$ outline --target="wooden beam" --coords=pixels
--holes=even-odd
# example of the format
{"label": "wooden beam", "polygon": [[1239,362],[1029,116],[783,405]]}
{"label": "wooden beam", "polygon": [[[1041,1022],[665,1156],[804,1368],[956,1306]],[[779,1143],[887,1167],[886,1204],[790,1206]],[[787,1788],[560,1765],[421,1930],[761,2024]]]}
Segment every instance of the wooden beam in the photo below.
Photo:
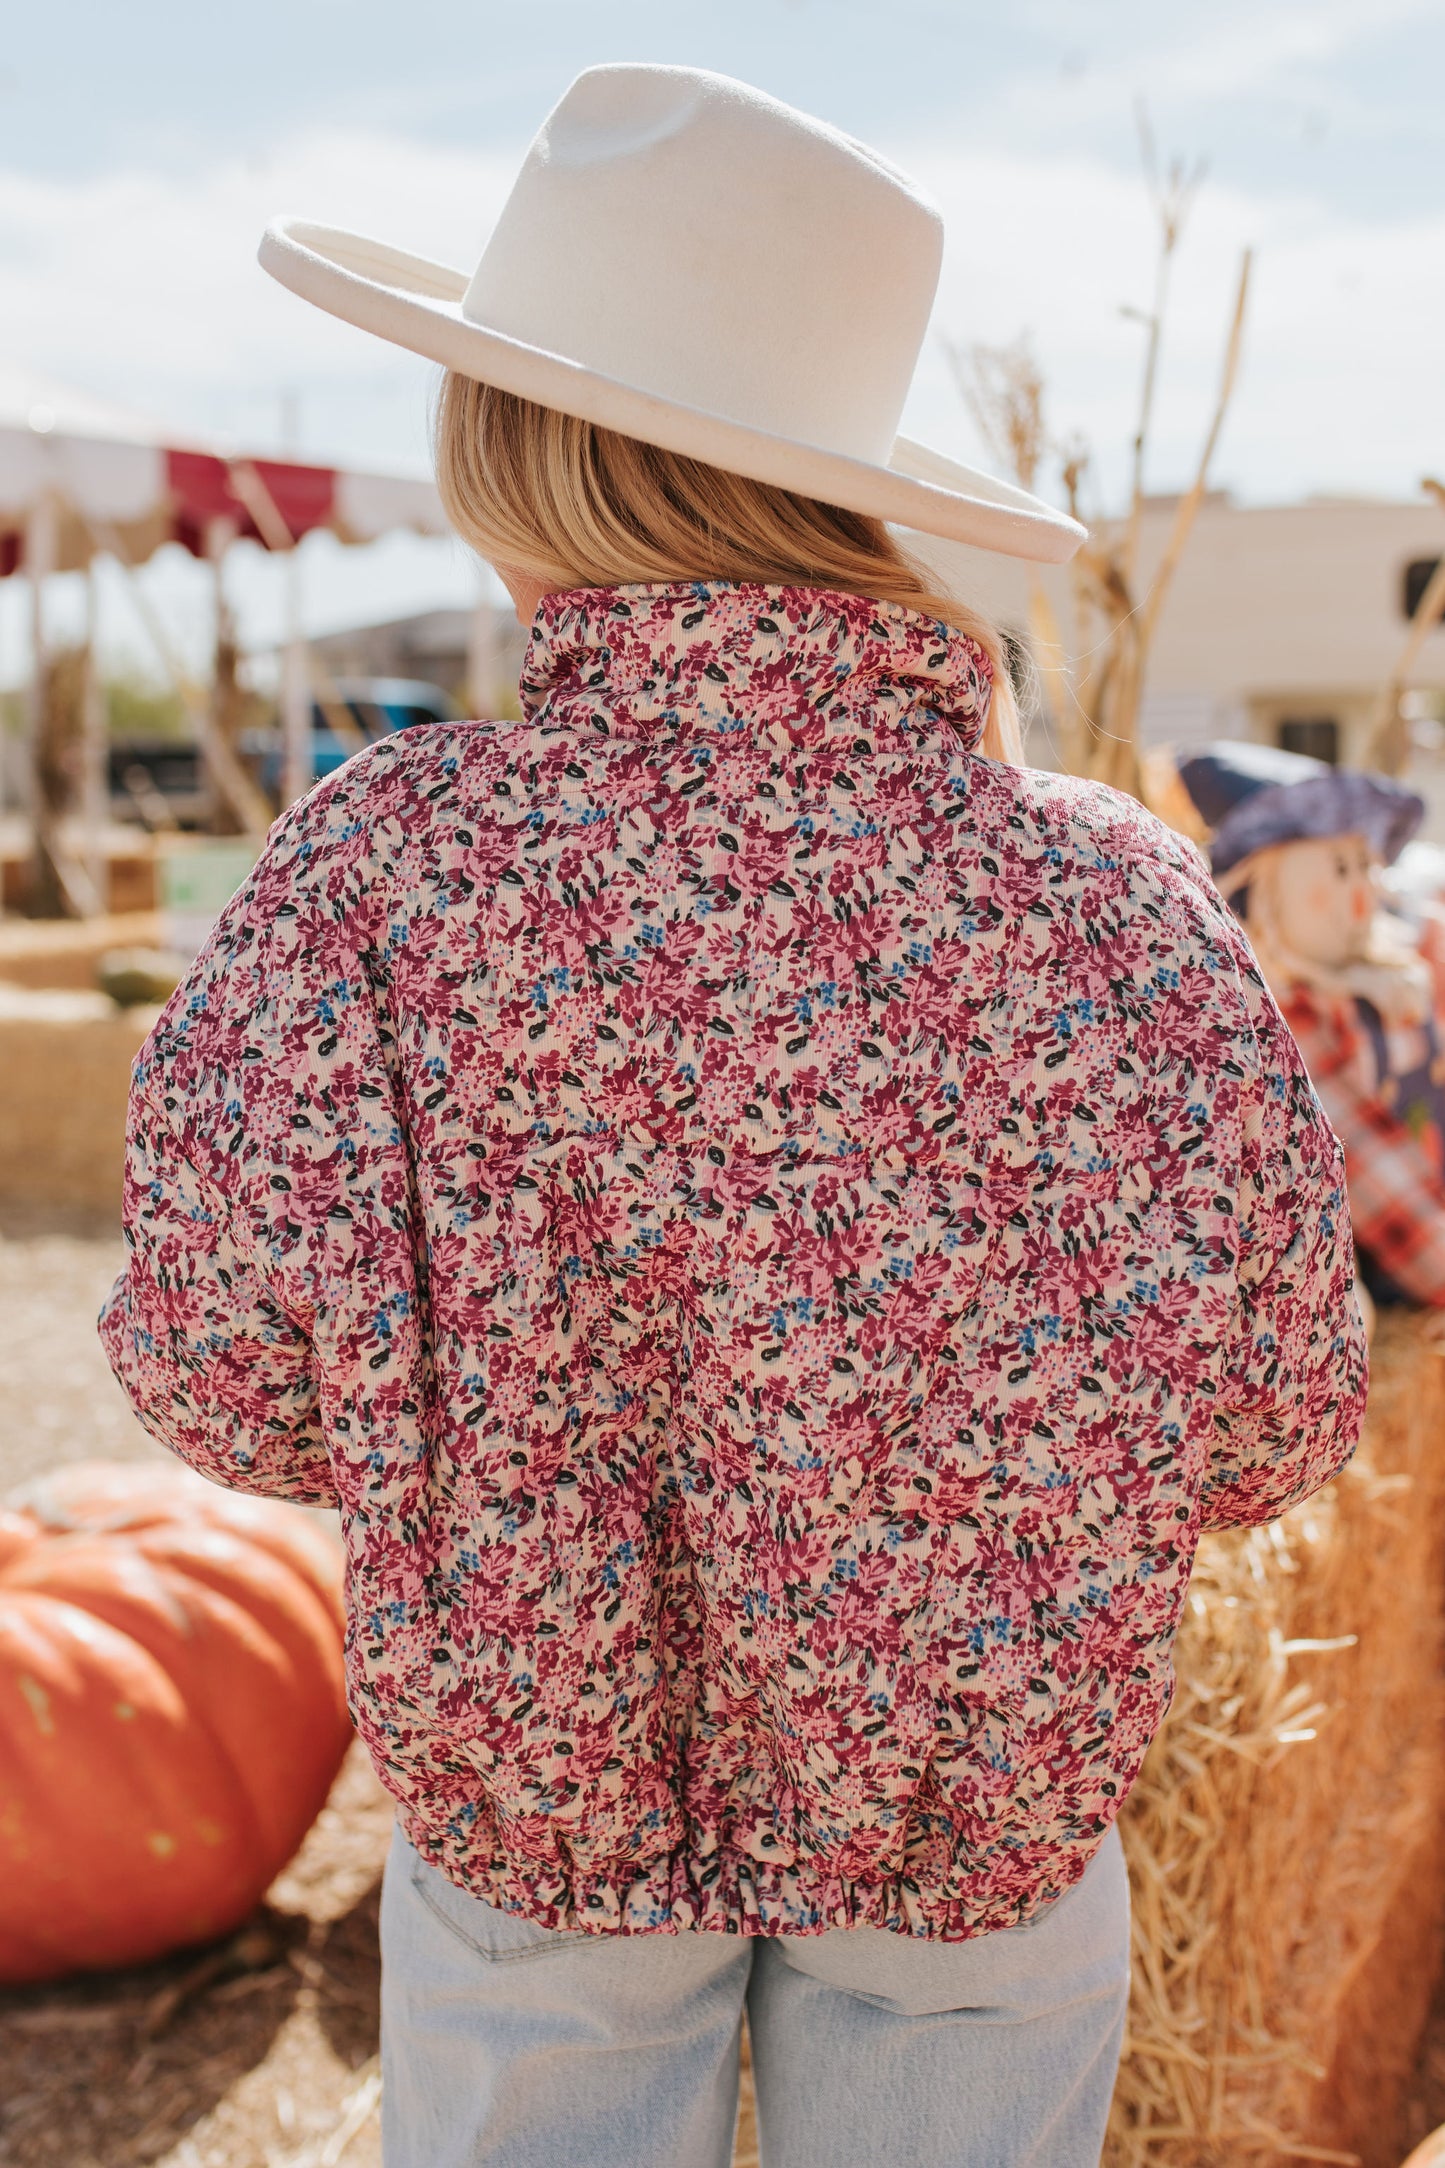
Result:
{"label": "wooden beam", "polygon": [[215,725],[207,697],[191,679],[173,647],[162,620],[126,558],[120,537],[107,522],[91,519],[87,523],[98,546],[113,555],[128,580],[129,591],[169,679],[183,703],[210,772],[240,822],[244,833],[260,837],[267,833],[274,817],[272,806]]}

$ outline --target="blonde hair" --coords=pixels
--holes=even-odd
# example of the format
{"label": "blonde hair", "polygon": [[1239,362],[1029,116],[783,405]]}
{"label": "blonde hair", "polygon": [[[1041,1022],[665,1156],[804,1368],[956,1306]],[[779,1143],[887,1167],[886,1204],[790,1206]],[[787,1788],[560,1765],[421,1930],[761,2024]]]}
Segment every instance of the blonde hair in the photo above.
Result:
{"label": "blonde hair", "polygon": [[434,428],[436,476],[446,514],[463,539],[490,561],[526,573],[552,590],[697,579],[824,588],[900,605],[954,627],[977,643],[992,665],[993,683],[981,750],[991,758],[1022,763],[1022,736],[1004,638],[994,625],[932,586],[926,572],[904,553],[883,521],[737,475],[573,417],[450,371],[442,381]]}

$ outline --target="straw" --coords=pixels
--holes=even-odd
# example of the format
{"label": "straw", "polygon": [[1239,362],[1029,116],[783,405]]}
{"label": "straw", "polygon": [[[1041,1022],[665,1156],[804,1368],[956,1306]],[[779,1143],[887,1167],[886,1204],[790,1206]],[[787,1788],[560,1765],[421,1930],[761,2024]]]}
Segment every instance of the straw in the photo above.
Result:
{"label": "straw", "polygon": [[1402,2156],[1402,2109],[1441,1960],[1445,1891],[1445,1690],[1441,1677],[1442,1529],[1445,1525],[1445,1367],[1429,1342],[1430,1318],[1386,1312],[1375,1335],[1369,1420],[1356,1460],[1335,1483],[1276,1524],[1203,1540],[1177,1645],[1177,1696],[1121,1819],[1134,1902],[1134,1965],[1129,2029],[1105,2154],[1106,2168],[1193,2168],[1308,2160],[1393,2168]]}

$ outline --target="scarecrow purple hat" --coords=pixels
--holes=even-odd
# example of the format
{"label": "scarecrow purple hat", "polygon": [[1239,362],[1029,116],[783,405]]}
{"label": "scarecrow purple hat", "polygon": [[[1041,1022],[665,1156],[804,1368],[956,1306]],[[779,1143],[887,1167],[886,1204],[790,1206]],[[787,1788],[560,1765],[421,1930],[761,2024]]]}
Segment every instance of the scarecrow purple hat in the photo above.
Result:
{"label": "scarecrow purple hat", "polygon": [[1378,774],[1333,767],[1323,761],[1249,741],[1226,741],[1178,763],[1178,775],[1200,815],[1211,830],[1210,858],[1216,880],[1255,852],[1272,844],[1356,833],[1362,835],[1382,863],[1392,863],[1421,826],[1426,808],[1422,797]]}

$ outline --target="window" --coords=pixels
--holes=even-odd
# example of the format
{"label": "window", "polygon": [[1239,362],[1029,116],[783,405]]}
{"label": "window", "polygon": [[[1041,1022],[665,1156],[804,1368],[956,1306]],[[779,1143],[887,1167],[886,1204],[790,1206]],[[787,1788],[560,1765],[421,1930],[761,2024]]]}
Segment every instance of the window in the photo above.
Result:
{"label": "window", "polygon": [[1440,562],[1439,558],[1413,560],[1405,567],[1402,583],[1402,600],[1403,614],[1407,620],[1414,618],[1423,599],[1426,589]]}
{"label": "window", "polygon": [[1334,765],[1338,765],[1340,728],[1338,721],[1332,717],[1282,718],[1277,727],[1277,741],[1281,750],[1314,758]]}

